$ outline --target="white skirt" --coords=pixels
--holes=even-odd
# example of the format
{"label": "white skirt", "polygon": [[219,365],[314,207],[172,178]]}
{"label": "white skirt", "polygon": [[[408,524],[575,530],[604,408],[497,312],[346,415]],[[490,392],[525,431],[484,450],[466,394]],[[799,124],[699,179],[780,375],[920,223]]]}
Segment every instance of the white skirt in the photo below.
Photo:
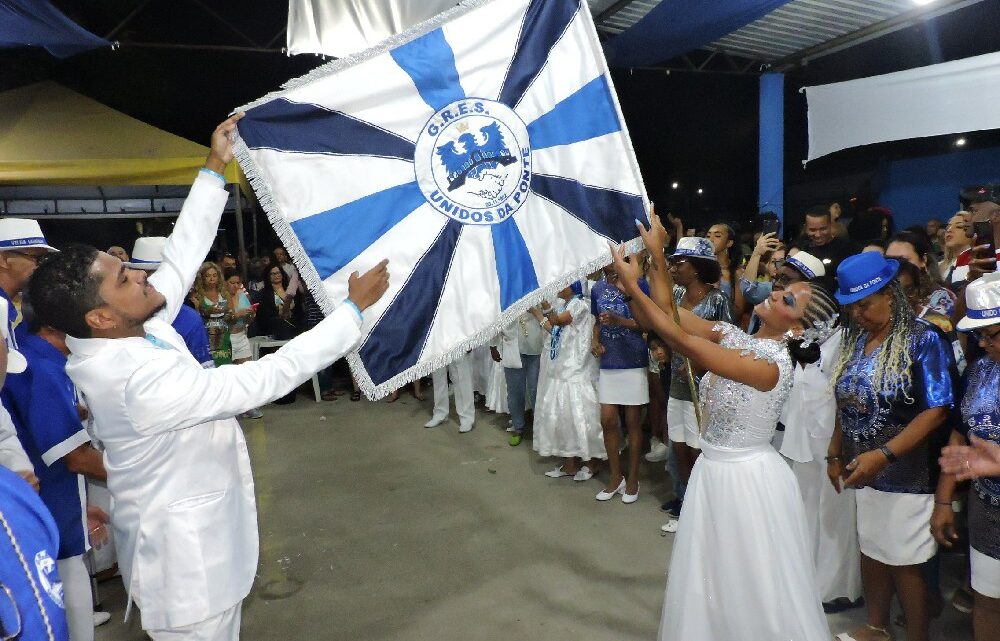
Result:
{"label": "white skirt", "polygon": [[598,381],[598,399],[601,404],[631,406],[644,405],[649,403],[649,396],[647,367],[630,369],[601,369]]}
{"label": "white skirt", "polygon": [[696,461],[685,496],[668,572],[666,594],[658,638],[662,641],[826,641],[831,638],[818,591],[802,500],[795,477],[780,455],[769,444],[747,449],[723,449],[701,440],[702,455]]}
{"label": "white skirt", "polygon": [[252,358],[252,348],[246,333],[235,333],[231,334],[232,356],[233,360],[248,359]]}
{"label": "white skirt", "polygon": [[933,557],[937,550],[937,545],[930,531],[929,525],[934,506],[934,496],[930,494],[916,494],[885,492],[866,487],[856,490],[858,536],[861,553],[884,564],[892,566],[905,566],[921,564]]}
{"label": "white skirt", "polygon": [[577,457],[587,460],[595,458],[607,459],[600,419],[600,407],[593,383],[587,375],[586,380],[568,381],[549,378],[542,395],[538,400],[534,418],[534,432],[533,449],[542,456]]}
{"label": "white skirt", "polygon": [[503,366],[499,363],[492,361],[491,379],[485,394],[485,404],[488,409],[499,414],[508,414],[506,382]]}
{"label": "white skirt", "polygon": [[971,576],[971,585],[976,592],[986,597],[995,599],[1000,598],[1000,561],[971,547],[970,548]]}

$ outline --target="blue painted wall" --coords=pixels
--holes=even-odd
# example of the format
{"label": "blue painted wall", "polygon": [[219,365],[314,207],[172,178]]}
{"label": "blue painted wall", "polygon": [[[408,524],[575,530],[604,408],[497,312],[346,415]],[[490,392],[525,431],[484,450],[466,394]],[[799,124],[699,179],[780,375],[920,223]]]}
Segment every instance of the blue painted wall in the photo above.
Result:
{"label": "blue painted wall", "polygon": [[892,210],[896,230],[915,224],[922,224],[932,217],[945,221],[961,208],[958,195],[961,188],[971,185],[1000,182],[1000,147],[953,152],[946,154],[892,161],[889,165],[879,200],[880,204]]}

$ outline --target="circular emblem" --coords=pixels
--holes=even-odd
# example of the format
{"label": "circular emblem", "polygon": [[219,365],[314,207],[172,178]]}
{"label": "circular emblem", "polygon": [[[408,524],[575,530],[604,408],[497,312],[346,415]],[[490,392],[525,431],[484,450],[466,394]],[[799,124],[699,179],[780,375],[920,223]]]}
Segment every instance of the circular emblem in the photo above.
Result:
{"label": "circular emblem", "polygon": [[428,203],[438,211],[463,224],[491,225],[502,222],[515,213],[526,201],[530,187],[531,171],[527,127],[514,111],[500,103],[482,99],[470,98],[453,102],[435,113],[425,125],[416,143],[415,170],[418,184]]}

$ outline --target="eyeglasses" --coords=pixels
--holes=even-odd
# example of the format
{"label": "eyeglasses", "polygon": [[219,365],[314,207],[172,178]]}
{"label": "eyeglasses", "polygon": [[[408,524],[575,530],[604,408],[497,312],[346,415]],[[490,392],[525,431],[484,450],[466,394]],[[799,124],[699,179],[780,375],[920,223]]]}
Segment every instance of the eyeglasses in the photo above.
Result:
{"label": "eyeglasses", "polygon": [[1000,328],[992,328],[992,331],[988,330],[974,330],[971,332],[978,342],[982,342],[988,344],[995,340],[1000,333]]}
{"label": "eyeglasses", "polygon": [[3,250],[7,253],[16,254],[29,259],[36,263],[37,263],[44,254],[31,254],[26,252],[15,250]]}

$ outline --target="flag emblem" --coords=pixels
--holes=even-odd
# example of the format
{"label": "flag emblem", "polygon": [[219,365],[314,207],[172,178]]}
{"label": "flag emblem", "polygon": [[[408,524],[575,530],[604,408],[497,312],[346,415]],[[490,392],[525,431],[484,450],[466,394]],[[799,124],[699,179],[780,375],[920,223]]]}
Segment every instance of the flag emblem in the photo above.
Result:
{"label": "flag emblem", "polygon": [[526,126],[512,109],[498,102],[474,99],[457,101],[438,111],[423,129],[416,145],[415,168],[419,186],[428,203],[440,212],[463,224],[498,224],[514,214],[527,199],[531,180],[529,139]]}
{"label": "flag emblem", "polygon": [[639,247],[635,220],[647,221],[648,201],[587,3],[580,0],[465,0],[461,5],[361,53],[329,63],[246,106],[234,150],[269,219],[318,302],[328,314],[347,297],[349,276],[388,257],[391,282],[385,297],[365,313],[360,349],[348,358],[359,385],[369,398],[378,398],[489,341],[530,306],[610,262],[608,241]]}

